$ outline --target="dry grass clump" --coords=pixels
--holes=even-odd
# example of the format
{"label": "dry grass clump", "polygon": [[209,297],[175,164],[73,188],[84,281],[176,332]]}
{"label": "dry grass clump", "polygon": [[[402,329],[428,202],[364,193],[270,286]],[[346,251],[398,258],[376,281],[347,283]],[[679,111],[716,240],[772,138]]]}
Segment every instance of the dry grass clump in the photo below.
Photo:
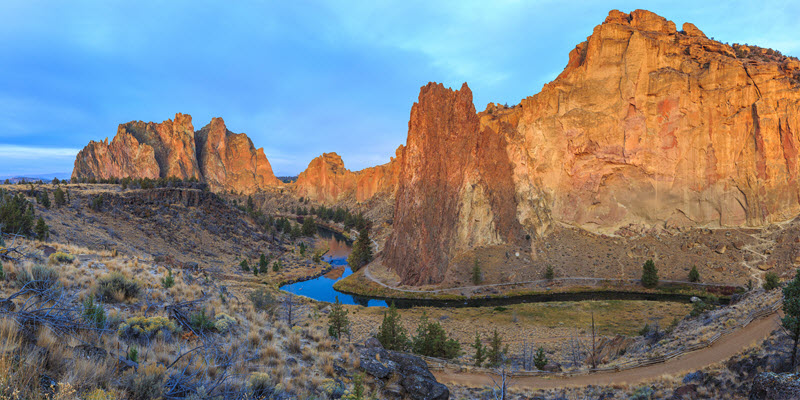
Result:
{"label": "dry grass clump", "polygon": [[289,352],[297,354],[301,352],[302,348],[302,343],[301,338],[299,334],[293,331],[287,338],[286,343],[286,347]]}
{"label": "dry grass clump", "polygon": [[125,377],[124,386],[130,400],[146,400],[157,399],[162,396],[166,370],[164,366],[153,365],[149,365],[138,372],[129,374]]}

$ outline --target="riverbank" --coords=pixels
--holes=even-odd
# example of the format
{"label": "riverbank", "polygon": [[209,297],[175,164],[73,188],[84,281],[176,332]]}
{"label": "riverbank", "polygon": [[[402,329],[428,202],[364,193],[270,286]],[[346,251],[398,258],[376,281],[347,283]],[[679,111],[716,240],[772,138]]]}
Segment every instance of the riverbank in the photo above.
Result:
{"label": "riverbank", "polygon": [[393,288],[371,277],[368,269],[365,268],[335,283],[333,288],[341,293],[398,303],[398,307],[418,306],[469,307],[535,302],[598,300],[642,300],[687,302],[693,297],[705,298],[714,297],[726,304],[732,294],[742,292],[743,288],[733,286],[684,282],[664,281],[658,287],[651,289],[644,288],[636,280],[621,280],[586,278],[561,278],[515,283],[480,285],[456,288],[427,289]]}

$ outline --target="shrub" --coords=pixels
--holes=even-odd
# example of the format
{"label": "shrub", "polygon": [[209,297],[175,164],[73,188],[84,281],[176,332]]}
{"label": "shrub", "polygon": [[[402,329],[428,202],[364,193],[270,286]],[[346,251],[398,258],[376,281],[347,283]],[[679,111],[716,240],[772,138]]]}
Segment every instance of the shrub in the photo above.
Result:
{"label": "shrub", "polygon": [[170,268],[169,270],[168,268],[168,274],[166,277],[162,279],[162,283],[164,287],[164,288],[168,289],[174,286],[175,282],[174,276],[173,275]]}
{"label": "shrub", "polygon": [[127,359],[136,363],[138,363],[138,348],[135,346],[131,346],[128,350],[126,356]]}
{"label": "shrub", "polygon": [[75,258],[73,255],[59,251],[54,253],[49,256],[49,260],[50,264],[55,264],[70,263],[74,262]]}
{"label": "shrub", "polygon": [[25,268],[18,269],[16,275],[16,284],[18,288],[26,287],[33,290],[42,291],[47,290],[55,286],[58,281],[59,277],[58,271],[48,266],[38,264],[29,269]]}
{"label": "shrub", "polygon": [[657,286],[659,281],[657,269],[654,264],[653,260],[647,260],[644,264],[642,268],[642,274],[641,281],[643,286],[647,288],[653,288]]}
{"label": "shrub", "polygon": [[214,327],[217,331],[221,333],[225,333],[234,327],[237,323],[236,319],[226,314],[222,313],[222,314],[217,315],[216,319],[214,323]]}
{"label": "shrub", "polygon": [[195,313],[190,316],[190,324],[194,330],[203,331],[213,330],[215,327],[214,322],[209,314],[206,313],[205,309],[201,309],[200,311]]}
{"label": "shrub", "polygon": [[126,277],[122,274],[118,272],[113,272],[100,278],[97,283],[94,292],[96,296],[104,302],[115,301],[122,301],[129,299],[136,298],[139,294],[141,289],[139,283]]}
{"label": "shrub", "polygon": [[157,337],[168,341],[174,334],[180,331],[175,323],[164,317],[158,316],[152,317],[133,317],[129,318],[118,327],[118,334],[121,338],[140,341],[149,340]]}
{"label": "shrub", "polygon": [[275,300],[271,293],[265,289],[261,288],[252,292],[248,296],[252,303],[254,307],[258,310],[264,311],[268,311],[272,309],[275,305]]}
{"label": "shrub", "polygon": [[274,392],[274,388],[271,382],[269,375],[265,373],[256,372],[251,375],[249,379],[249,386],[254,398],[268,398]]}
{"label": "shrub", "polygon": [[639,331],[639,336],[645,336],[650,332],[650,328],[649,324],[645,324]]}
{"label": "shrub", "polygon": [[158,399],[162,397],[165,378],[165,366],[151,365],[147,366],[140,372],[127,375],[124,384],[125,389],[128,394],[128,399],[133,400],[147,400]]}
{"label": "shrub", "polygon": [[95,211],[101,211],[104,205],[105,200],[103,195],[101,194],[99,195],[94,197],[91,202],[90,204],[90,208]]}
{"label": "shrub", "polygon": [[693,317],[697,316],[707,311],[713,310],[715,307],[715,305],[709,302],[702,301],[693,302],[693,307],[689,314]]}
{"label": "shrub", "polygon": [[272,268],[274,273],[280,271],[281,267],[281,262],[282,261],[278,260],[274,262]]}
{"label": "shrub", "polygon": [[692,266],[692,268],[689,273],[688,278],[690,282],[697,282],[700,280],[700,276],[696,266]]}
{"label": "shrub", "polygon": [[248,263],[249,262],[245,259],[244,259],[240,262],[240,266],[243,271],[245,271],[249,272],[250,270]]}
{"label": "shrub", "polygon": [[105,311],[101,304],[95,303],[93,295],[86,297],[83,303],[83,316],[86,321],[97,328],[101,328],[105,327],[107,319]]}
{"label": "shrub", "polygon": [[779,287],[779,278],[777,274],[773,272],[768,272],[765,276],[765,280],[763,284],[763,288],[768,291],[775,289]]}

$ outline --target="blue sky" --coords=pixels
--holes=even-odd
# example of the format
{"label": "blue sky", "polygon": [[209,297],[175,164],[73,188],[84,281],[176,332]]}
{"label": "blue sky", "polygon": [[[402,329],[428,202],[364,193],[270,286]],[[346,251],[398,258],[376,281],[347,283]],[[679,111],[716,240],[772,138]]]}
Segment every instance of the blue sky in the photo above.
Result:
{"label": "blue sky", "polygon": [[0,176],[71,172],[75,153],[89,141],[113,137],[118,124],[132,120],[163,121],[178,112],[191,113],[196,130],[216,116],[223,117],[230,131],[247,133],[258,147],[263,147],[277,175],[293,175],[303,170],[312,158],[324,152],[337,151],[352,171],[389,161],[398,145],[405,143],[410,108],[421,86],[432,80],[456,88],[466,81],[472,89],[477,110],[483,110],[488,102],[513,103],[536,93],[565,67],[569,51],[588,36],[612,8],[627,12],[644,7],[680,24],[689,21],[720,41],[757,44],[800,57],[800,1],[735,2],[665,1],[661,2],[603,1],[360,1],[229,1],[70,1],[2,0],[0,8]]}

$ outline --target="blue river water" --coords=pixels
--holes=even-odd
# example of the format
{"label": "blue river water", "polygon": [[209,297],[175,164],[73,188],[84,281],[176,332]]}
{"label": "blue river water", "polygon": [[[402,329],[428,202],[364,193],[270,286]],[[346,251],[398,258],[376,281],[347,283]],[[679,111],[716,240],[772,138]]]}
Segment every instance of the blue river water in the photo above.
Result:
{"label": "blue river water", "polygon": [[350,243],[345,237],[337,233],[326,230],[320,228],[318,240],[325,241],[329,250],[322,259],[334,266],[334,270],[327,274],[314,279],[282,286],[281,290],[321,301],[333,303],[338,295],[340,303],[347,304],[368,306],[389,307],[385,301],[347,294],[336,291],[333,286],[337,281],[352,274],[352,270],[348,267],[346,259],[350,252]]}

